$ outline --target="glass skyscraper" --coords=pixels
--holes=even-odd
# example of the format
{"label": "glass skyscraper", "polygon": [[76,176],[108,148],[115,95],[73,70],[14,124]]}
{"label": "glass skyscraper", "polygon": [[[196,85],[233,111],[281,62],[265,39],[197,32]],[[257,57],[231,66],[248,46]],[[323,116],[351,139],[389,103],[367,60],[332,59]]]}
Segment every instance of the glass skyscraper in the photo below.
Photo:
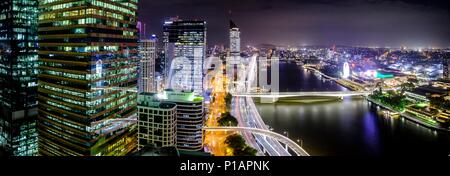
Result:
{"label": "glass skyscraper", "polygon": [[197,94],[202,94],[204,86],[203,83],[204,79],[203,77],[204,63],[206,52],[206,22],[197,20],[183,20],[175,18],[164,23],[163,41],[166,55],[165,68],[166,72],[165,74],[167,79],[166,88],[169,88],[180,91],[182,90],[195,92]]}
{"label": "glass skyscraper", "polygon": [[93,155],[98,156],[125,155],[136,149],[136,120],[137,92],[128,90],[137,89],[138,39],[136,24],[137,20],[137,0],[40,0],[39,31],[39,54],[40,68],[38,93],[39,107],[38,125],[39,139],[39,154],[44,155],[76,155]]}
{"label": "glass skyscraper", "polygon": [[37,154],[37,135],[36,128],[37,106],[37,76],[38,72],[37,35],[37,24],[38,4],[38,0],[2,0],[0,3],[0,106],[0,145],[7,149],[10,154],[18,156],[29,156]]}

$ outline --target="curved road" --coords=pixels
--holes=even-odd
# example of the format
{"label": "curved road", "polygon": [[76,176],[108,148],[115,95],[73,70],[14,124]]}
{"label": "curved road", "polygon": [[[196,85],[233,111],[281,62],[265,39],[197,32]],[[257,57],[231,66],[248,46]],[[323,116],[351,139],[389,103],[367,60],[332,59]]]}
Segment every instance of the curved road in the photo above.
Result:
{"label": "curved road", "polygon": [[282,135],[271,131],[257,128],[245,127],[204,127],[203,129],[206,131],[233,131],[246,132],[250,132],[254,134],[257,134],[265,136],[271,138],[276,139],[276,140],[285,144],[291,149],[299,156],[309,156],[309,154],[301,147],[295,142],[285,136]]}

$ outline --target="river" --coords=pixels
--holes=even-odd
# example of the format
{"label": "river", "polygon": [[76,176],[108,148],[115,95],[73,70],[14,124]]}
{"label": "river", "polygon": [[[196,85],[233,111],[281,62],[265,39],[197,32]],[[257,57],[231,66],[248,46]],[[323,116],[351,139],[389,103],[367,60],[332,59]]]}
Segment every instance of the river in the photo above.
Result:
{"label": "river", "polygon": [[[354,155],[361,156],[406,155],[424,155],[447,156],[450,154],[450,133],[433,130],[419,125],[401,117],[397,118],[386,117],[378,114],[376,105],[372,105],[363,98],[345,98],[342,100],[336,100],[320,102],[310,102],[292,103],[280,102],[272,104],[263,104],[257,103],[257,107],[265,123],[281,134],[287,131],[287,135],[293,140],[301,139],[304,149],[312,155]],[[328,81],[319,77],[312,72],[304,69],[292,62],[287,63],[280,63],[280,91],[290,92],[301,91],[338,91],[347,89],[332,81]]]}

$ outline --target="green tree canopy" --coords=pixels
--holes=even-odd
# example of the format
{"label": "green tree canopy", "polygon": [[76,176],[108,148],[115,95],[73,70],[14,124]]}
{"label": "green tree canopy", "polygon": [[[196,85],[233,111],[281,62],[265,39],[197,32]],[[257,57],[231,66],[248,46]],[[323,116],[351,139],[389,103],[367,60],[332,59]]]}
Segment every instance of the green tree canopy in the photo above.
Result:
{"label": "green tree canopy", "polygon": [[218,121],[219,125],[222,126],[237,126],[238,124],[238,123],[237,119],[228,112],[224,112],[226,113],[223,113]]}
{"label": "green tree canopy", "polygon": [[247,146],[244,139],[241,135],[237,134],[233,134],[233,135],[228,136],[225,141],[225,142],[228,146],[229,147],[233,149],[233,155],[236,156],[254,156],[257,154],[257,150],[251,147]]}

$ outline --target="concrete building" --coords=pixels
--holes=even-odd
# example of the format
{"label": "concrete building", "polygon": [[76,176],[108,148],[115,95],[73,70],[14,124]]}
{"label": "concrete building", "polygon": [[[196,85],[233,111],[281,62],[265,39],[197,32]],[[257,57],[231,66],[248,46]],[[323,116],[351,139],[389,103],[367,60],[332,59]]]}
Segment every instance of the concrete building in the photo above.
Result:
{"label": "concrete building", "polygon": [[172,102],[177,104],[177,147],[179,150],[194,151],[200,151],[203,147],[203,143],[204,137],[202,128],[203,128],[205,122],[204,101],[203,97],[196,96],[194,92],[182,92],[170,90],[165,90],[164,95],[165,101]]}
{"label": "concrete building", "polygon": [[140,74],[139,75],[139,85],[138,83],[139,92],[157,92],[156,85],[155,64],[156,59],[157,55],[156,49],[157,41],[156,35],[152,35],[149,39],[145,39],[140,41],[140,55],[141,59],[140,60],[139,70]]}
{"label": "concrete building", "polygon": [[157,147],[176,147],[176,137],[177,107],[175,103],[166,102],[158,100],[154,93],[148,93],[144,92],[139,94],[138,99],[138,150],[142,149],[149,144],[153,144]]}
{"label": "concrete building", "polygon": [[185,92],[179,91],[167,90],[160,94],[148,93],[140,93],[138,100],[138,115],[139,113],[138,135],[139,147],[141,148],[152,143],[158,147],[167,147],[176,145],[176,149],[183,151],[200,151],[203,147],[203,142],[204,138],[203,133],[203,128],[205,121],[204,102],[203,97],[196,96],[194,92]]}
{"label": "concrete building", "polygon": [[229,39],[230,37],[230,55],[233,56],[240,56],[241,48],[240,31],[239,27],[232,21],[230,19],[230,24],[229,29],[230,33]]}

